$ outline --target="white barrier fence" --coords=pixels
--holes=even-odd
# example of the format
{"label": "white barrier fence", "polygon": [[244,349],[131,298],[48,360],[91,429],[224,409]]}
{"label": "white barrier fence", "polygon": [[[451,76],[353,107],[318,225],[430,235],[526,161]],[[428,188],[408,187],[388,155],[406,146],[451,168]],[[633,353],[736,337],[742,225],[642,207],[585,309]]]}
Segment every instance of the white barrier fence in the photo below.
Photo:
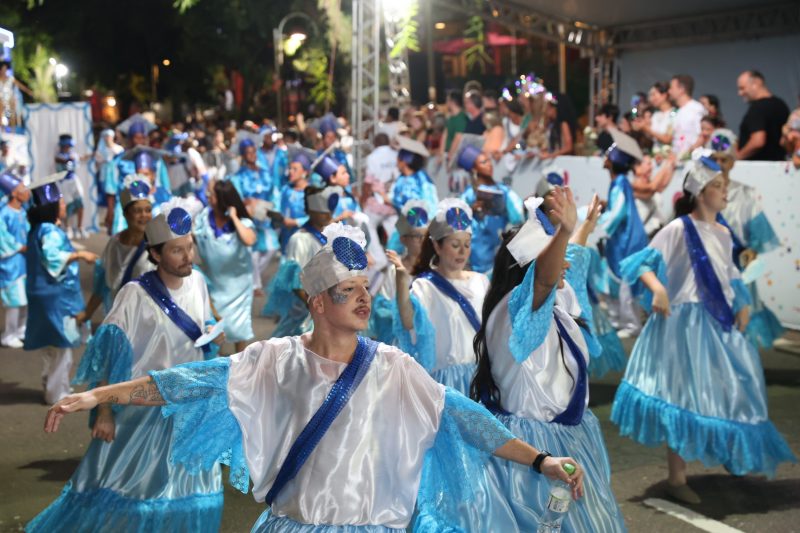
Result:
{"label": "white barrier fence", "polygon": [[[781,247],[763,256],[766,267],[765,274],[757,281],[760,294],[766,305],[772,309],[784,326],[794,329],[800,329],[800,172],[787,163],[742,161],[736,163],[731,175],[733,179],[754,187],[759,191],[764,210],[781,241]],[[609,172],[603,168],[603,160],[598,157],[565,156],[557,158],[553,163],[568,172],[570,186],[579,205],[588,203],[594,193],[606,200],[610,179]],[[533,161],[522,166],[512,176],[512,188],[523,198],[532,194],[544,167],[539,161]],[[682,189],[683,168],[679,168],[662,196],[662,213],[671,213],[673,197]],[[434,161],[430,161],[429,169],[439,189],[441,198],[450,195],[447,173]]]}

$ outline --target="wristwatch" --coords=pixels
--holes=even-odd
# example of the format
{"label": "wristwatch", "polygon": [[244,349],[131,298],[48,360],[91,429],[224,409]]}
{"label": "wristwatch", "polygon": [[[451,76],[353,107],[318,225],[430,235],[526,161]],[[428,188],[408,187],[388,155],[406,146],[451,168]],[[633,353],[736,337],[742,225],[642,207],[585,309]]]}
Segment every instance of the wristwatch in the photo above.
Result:
{"label": "wristwatch", "polygon": [[550,452],[543,450],[536,457],[530,467],[536,472],[540,474],[542,473],[541,466],[545,458],[553,456]]}

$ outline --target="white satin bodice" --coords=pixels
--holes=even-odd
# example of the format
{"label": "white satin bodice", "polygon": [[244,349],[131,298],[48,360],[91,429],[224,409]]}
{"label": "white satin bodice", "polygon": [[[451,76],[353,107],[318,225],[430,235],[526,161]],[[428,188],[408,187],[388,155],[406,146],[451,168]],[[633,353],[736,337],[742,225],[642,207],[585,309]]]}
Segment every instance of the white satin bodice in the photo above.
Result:
{"label": "white satin bodice", "polygon": [[[128,336],[133,352],[131,380],[146,375],[149,371],[170,368],[182,363],[204,360],[202,350],[194,347],[194,342],[182,331],[172,321],[137,282],[129,282],[119,292],[111,310],[105,319],[104,324],[115,324]],[[178,289],[169,291],[171,298],[195,321],[202,332],[206,321],[210,318],[209,298],[203,275],[194,270],[191,275],[183,279],[183,285]]]}
{"label": "white satin bodice", "polygon": [[[539,346],[520,364],[515,360],[509,349],[509,340],[512,336],[512,319],[509,312],[508,302],[511,296],[509,292],[490,314],[486,328],[488,349],[491,361],[492,376],[501,394],[502,407],[516,416],[549,422],[565,411],[572,397],[578,376],[579,368],[566,342],[560,342],[555,319],[551,318],[550,327],[543,343]],[[553,312],[561,321],[567,332],[580,348],[588,366],[589,360],[588,349],[580,328],[570,316],[579,316],[581,312],[575,293],[568,283],[564,288],[557,290]],[[587,394],[586,405],[589,399]]]}
{"label": "white satin bodice", "polygon": [[[444,387],[436,382],[410,357],[394,347],[381,344],[364,379],[294,479],[288,483],[272,504],[273,514],[309,524],[350,525],[380,525],[405,529],[413,513],[425,454],[434,442],[444,404]],[[245,453],[256,500],[263,501],[294,441],[322,403],[346,365],[320,356],[304,348],[303,336],[272,339],[251,344],[244,352],[232,356],[228,385],[228,405],[241,427]]]}

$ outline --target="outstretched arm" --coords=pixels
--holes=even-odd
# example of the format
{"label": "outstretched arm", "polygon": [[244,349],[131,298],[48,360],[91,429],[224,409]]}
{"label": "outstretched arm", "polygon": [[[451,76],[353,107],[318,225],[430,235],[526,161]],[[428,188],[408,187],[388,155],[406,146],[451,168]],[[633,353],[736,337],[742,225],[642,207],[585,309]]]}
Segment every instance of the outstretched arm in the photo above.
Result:
{"label": "outstretched arm", "polygon": [[397,253],[392,250],[387,250],[386,253],[389,262],[395,266],[396,270],[396,296],[398,308],[403,326],[407,330],[411,331],[414,327],[414,310],[410,298],[410,275],[401,260]]}
{"label": "outstretched arm", "polygon": [[154,381],[151,377],[147,376],[128,381],[100,387],[82,393],[72,394],[64,398],[52,406],[47,412],[44,428],[45,432],[49,433],[58,431],[61,419],[68,413],[90,410],[100,404],[109,404],[153,406],[160,406],[166,403]]}
{"label": "outstretched arm", "polygon": [[552,207],[548,215],[554,217],[558,225],[558,229],[550,242],[538,257],[534,277],[533,310],[539,309],[549,297],[551,291],[558,283],[564,268],[564,261],[567,245],[577,223],[577,210],[571,190],[567,188],[556,188],[550,195]]}

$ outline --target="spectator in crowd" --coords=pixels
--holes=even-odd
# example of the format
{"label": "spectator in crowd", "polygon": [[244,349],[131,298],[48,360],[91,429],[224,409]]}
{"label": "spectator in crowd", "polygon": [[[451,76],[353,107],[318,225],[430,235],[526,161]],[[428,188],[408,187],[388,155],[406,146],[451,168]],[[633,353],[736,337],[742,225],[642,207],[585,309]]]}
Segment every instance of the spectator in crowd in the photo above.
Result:
{"label": "spectator in crowd", "polygon": [[449,151],[456,134],[464,132],[467,124],[467,115],[464,113],[462,105],[462,95],[460,91],[454,90],[449,93],[446,102],[448,112],[448,116],[446,124],[446,134],[445,151]]}
{"label": "spectator in crowd", "polygon": [[694,86],[694,81],[691,75],[679,74],[672,77],[669,88],[669,97],[678,109],[675,117],[672,144],[672,148],[679,158],[687,158],[700,133],[700,122],[706,112],[702,104],[692,98]]}
{"label": "spectator in crowd", "polygon": [[539,155],[542,160],[552,159],[562,155],[574,155],[574,145],[577,122],[573,106],[565,94],[556,95],[548,93],[546,97],[547,105],[546,110],[548,149]]}
{"label": "spectator in crowd", "polygon": [[387,112],[386,119],[380,122],[377,129],[379,133],[383,133],[387,135],[389,139],[393,138],[398,134],[400,126],[399,115],[399,109],[396,107],[390,107]]}
{"label": "spectator in crowd", "polygon": [[786,151],[780,143],[782,128],[787,121],[789,114],[789,108],[783,100],[773,95],[766,86],[764,76],[756,70],[749,70],[742,73],[737,80],[738,93],[745,101],[749,103],[749,107],[740,125],[738,159],[745,160],[768,160],[777,161],[784,160],[786,156]]}
{"label": "spectator in crowd", "polygon": [[717,129],[722,127],[719,119],[711,115],[706,115],[701,120],[701,131],[696,141],[692,146],[690,150],[693,154],[696,149],[703,149],[710,142],[712,133]]}
{"label": "spectator in crowd", "polygon": [[596,144],[600,152],[604,154],[613,143],[612,131],[617,129],[617,123],[619,116],[619,107],[611,103],[606,103],[599,110],[595,118],[596,125],[598,132]]}
{"label": "spectator in crowd", "polygon": [[725,123],[721,111],[719,98],[715,95],[711,94],[704,94],[699,99],[700,102],[706,110],[706,116],[714,117],[721,126],[719,127],[724,127]]}
{"label": "spectator in crowd", "polygon": [[399,172],[397,168],[397,152],[389,145],[390,139],[386,133],[378,133],[374,139],[374,149],[366,158],[366,172],[368,176],[373,176],[388,189],[397,176]]}
{"label": "spectator in crowd", "polygon": [[[663,147],[671,147],[673,137],[674,123],[676,113],[669,97],[669,84],[665,82],[655,82],[648,92],[648,102],[654,109],[651,117],[649,121],[645,121],[643,116],[639,119],[641,132],[653,140],[653,150],[657,159],[661,157],[663,151]],[[638,127],[639,123],[634,125]]]}
{"label": "spectator in crowd", "polygon": [[485,113],[491,111],[498,111],[498,100],[496,91],[486,89],[482,94],[483,104],[482,108]]}
{"label": "spectator in crowd", "polygon": [[485,140],[482,151],[487,154],[494,154],[502,150],[505,139],[505,133],[500,116],[496,111],[488,111],[483,113],[483,121],[486,129],[483,135]]}
{"label": "spectator in crowd", "polygon": [[[788,121],[783,128],[781,144],[790,156],[795,168],[800,168],[800,105],[791,113]],[[797,100],[800,102],[800,95]]]}
{"label": "spectator in crowd", "polygon": [[464,109],[467,115],[467,123],[463,133],[482,135],[486,128],[483,123],[483,99],[481,93],[473,90],[464,95]]}

